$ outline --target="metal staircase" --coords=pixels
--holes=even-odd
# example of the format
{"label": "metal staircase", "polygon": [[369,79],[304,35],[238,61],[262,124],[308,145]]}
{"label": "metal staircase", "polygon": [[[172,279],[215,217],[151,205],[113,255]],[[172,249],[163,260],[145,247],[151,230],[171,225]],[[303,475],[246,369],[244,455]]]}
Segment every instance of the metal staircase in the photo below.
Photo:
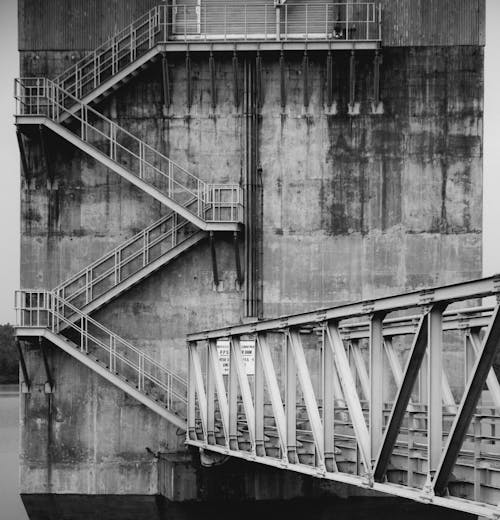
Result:
{"label": "metal staircase", "polygon": [[89,314],[93,312],[146,278],[167,263],[206,237],[206,232],[198,230],[187,221],[181,218],[175,213],[171,212],[158,220],[115,248],[56,287],[53,292],[66,302],[76,307],[82,312]]}
{"label": "metal staircase", "polygon": [[[166,40],[168,26],[166,22],[167,12],[166,6],[156,6],[116,34],[54,79],[54,83],[84,104],[94,101],[110,91],[116,89],[121,83],[138,74],[139,70],[158,55],[160,51],[158,43]],[[62,119],[66,118],[68,114],[62,114]]]}
{"label": "metal staircase", "polygon": [[186,403],[186,380],[168,369],[139,349],[135,347],[65,300],[52,291],[16,291],[17,326],[15,334],[19,337],[32,337],[45,338],[83,364],[135,398],[156,413],[181,428],[185,429]]}
{"label": "metal staircase", "polygon": [[115,298],[206,237],[207,231],[238,231],[242,218],[242,190],[236,184],[208,184],[86,104],[107,92],[132,75],[159,51],[155,48],[161,19],[166,32],[165,17],[167,13],[164,7],[151,10],[53,81],[46,78],[31,78],[15,80],[16,125],[44,125],[169,208],[170,212],[50,291],[20,291],[15,295],[18,312],[17,337],[36,336],[47,339],[179,427],[185,428],[186,382],[88,315]]}
{"label": "metal staircase", "polygon": [[[15,80],[15,96],[17,102],[16,125],[44,125],[175,212],[201,229],[207,231],[238,231],[242,219],[242,191],[238,184],[208,184],[95,110],[81,102],[52,81],[45,78],[28,78]],[[66,117],[63,125],[61,121],[62,115]]]}

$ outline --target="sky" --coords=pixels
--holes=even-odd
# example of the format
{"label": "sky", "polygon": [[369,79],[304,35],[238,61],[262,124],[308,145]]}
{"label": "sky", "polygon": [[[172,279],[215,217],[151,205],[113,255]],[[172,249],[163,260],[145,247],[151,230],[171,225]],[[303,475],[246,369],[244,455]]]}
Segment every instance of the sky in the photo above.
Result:
{"label": "sky", "polygon": [[[17,0],[0,0],[0,34],[3,42],[0,46],[0,62],[2,66],[2,73],[0,77],[0,170],[2,177],[0,188],[0,233],[3,248],[0,254],[0,324],[8,322],[13,323],[15,318],[13,307],[14,301],[14,291],[19,288],[19,260],[20,236],[19,181],[20,177],[19,156],[13,119],[14,110],[13,89],[14,78],[18,76],[17,31]],[[486,0],[485,94],[484,135],[484,183],[483,222],[483,275],[500,273],[500,238],[497,233],[500,222],[500,205],[498,194],[500,194],[500,97],[499,93],[500,71],[498,64],[498,53],[500,49],[500,0]]]}

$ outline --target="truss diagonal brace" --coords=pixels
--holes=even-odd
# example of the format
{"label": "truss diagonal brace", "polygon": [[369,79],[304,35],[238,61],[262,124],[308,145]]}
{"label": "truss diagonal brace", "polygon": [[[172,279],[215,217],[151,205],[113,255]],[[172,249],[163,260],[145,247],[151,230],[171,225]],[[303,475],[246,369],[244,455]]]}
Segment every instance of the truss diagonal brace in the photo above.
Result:
{"label": "truss diagonal brace", "polygon": [[309,419],[319,459],[320,459],[319,465],[324,467],[324,437],[323,428],[313,387],[304,352],[299,331],[290,331],[289,334],[291,349],[294,357],[298,377],[303,394],[304,401]]}
{"label": "truss diagonal brace", "polygon": [[374,468],[374,477],[375,481],[382,481],[384,477],[398,434],[404,415],[408,405],[413,387],[418,375],[424,356],[427,347],[428,329],[428,315],[426,312],[421,319],[414,340],[406,367],[402,383],[399,388],[383,438],[382,442]]}
{"label": "truss diagonal brace", "polygon": [[236,370],[244,410],[246,417],[250,441],[254,453],[255,451],[255,414],[250,387],[243,357],[241,352],[240,339],[239,337],[232,337],[230,340],[230,346],[231,350],[230,357],[231,363],[230,370]]}
{"label": "truss diagonal brace", "polygon": [[327,326],[327,342],[332,350],[334,356],[337,372],[353,426],[365,471],[369,474],[371,473],[370,448],[370,437],[363,413],[359,397],[341,336],[336,323],[330,322]]}
{"label": "truss diagonal brace", "polygon": [[222,373],[220,367],[220,362],[218,358],[216,342],[215,340],[209,340],[209,367],[212,371],[215,389],[217,396],[225,440],[228,442],[229,436],[229,413],[228,402]]}
{"label": "truss diagonal brace", "polygon": [[268,344],[266,336],[260,333],[257,337],[257,347],[259,351],[261,361],[265,380],[271,402],[272,409],[280,441],[281,450],[284,458],[286,458],[287,452],[286,421],[284,410],[277,378]]}
{"label": "truss diagonal brace", "polygon": [[482,350],[476,361],[460,404],[459,409],[452,426],[437,470],[433,482],[433,489],[435,494],[442,495],[446,490],[450,476],[475,409],[491,368],[500,340],[500,306],[497,305],[491,319],[492,320],[484,337]]}

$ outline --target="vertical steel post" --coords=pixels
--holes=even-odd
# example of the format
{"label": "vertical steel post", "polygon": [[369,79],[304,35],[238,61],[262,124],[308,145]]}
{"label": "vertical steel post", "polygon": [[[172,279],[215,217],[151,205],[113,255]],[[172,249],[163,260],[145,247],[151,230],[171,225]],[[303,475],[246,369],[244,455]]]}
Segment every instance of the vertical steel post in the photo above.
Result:
{"label": "vertical steel post", "polygon": [[229,448],[233,450],[239,450],[238,441],[238,427],[237,423],[238,417],[238,403],[237,399],[238,391],[238,380],[235,356],[234,355],[234,351],[231,347],[231,339],[229,345],[229,360],[230,358],[229,367],[228,383],[229,417]]}
{"label": "vertical steel post", "polygon": [[383,320],[385,316],[383,313],[376,313],[371,316],[370,322],[369,341],[370,367],[370,424],[371,454],[372,463],[377,455],[382,441],[383,425],[383,392],[384,388],[383,371],[384,362],[383,355]]}
{"label": "vertical steel post", "polygon": [[325,332],[323,329],[322,354],[322,374],[323,390],[322,394],[323,418],[324,450],[324,455],[325,469],[330,472],[338,470],[335,461],[334,416],[335,398],[333,373],[335,370],[333,350],[329,346],[325,344]]}
{"label": "vertical steel post", "polygon": [[[208,444],[216,444],[215,435],[215,385],[214,374],[211,366],[212,364],[210,354],[211,353],[207,352],[206,361],[206,371],[207,415],[207,440]],[[209,348],[208,344],[207,348]]]}
{"label": "vertical steel post", "polygon": [[296,449],[296,369],[295,362],[288,332],[284,336],[285,345],[286,365],[285,405],[286,421],[287,451],[287,458],[290,463],[297,463],[298,461]]}
{"label": "vertical steel post", "polygon": [[438,466],[442,448],[442,437],[443,433],[442,428],[443,413],[442,402],[442,385],[443,363],[442,356],[443,348],[442,325],[442,313],[445,307],[443,306],[433,306],[429,313],[428,322],[428,353],[427,357],[428,367],[428,379],[427,383],[428,387],[428,414],[427,431],[428,453],[428,483]]}
{"label": "vertical steel post", "polygon": [[255,416],[254,420],[255,424],[255,451],[257,456],[265,456],[264,425],[264,372],[261,351],[258,345],[258,341],[256,338],[254,347],[255,357],[254,393],[255,405]]}
{"label": "vertical steel post", "polygon": [[193,362],[192,343],[188,342],[187,346],[188,350],[188,392],[187,401],[188,399],[187,408],[187,440],[197,440],[196,427],[196,394],[194,377]]}

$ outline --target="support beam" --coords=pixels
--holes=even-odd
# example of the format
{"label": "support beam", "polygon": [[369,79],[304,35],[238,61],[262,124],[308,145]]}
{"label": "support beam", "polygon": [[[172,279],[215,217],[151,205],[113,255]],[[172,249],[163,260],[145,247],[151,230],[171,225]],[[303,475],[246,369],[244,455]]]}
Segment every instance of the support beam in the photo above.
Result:
{"label": "support beam", "polygon": [[384,375],[383,370],[384,366],[383,337],[383,320],[386,313],[376,313],[371,316],[370,322],[369,339],[370,371],[370,389],[369,393],[370,409],[370,423],[371,457],[373,462],[378,452],[382,439],[383,428],[384,382]]}
{"label": "support beam", "polygon": [[[497,377],[493,368],[490,368],[486,381],[487,386],[493,403],[495,407],[500,408],[500,385]],[[468,339],[475,355],[474,361],[479,354],[481,346],[481,342],[480,335],[478,330],[472,330],[468,335]],[[472,362],[470,373],[472,373],[472,368],[474,364]]]}
{"label": "support beam", "polygon": [[49,365],[48,358],[44,341],[44,337],[39,337],[39,345],[43,360],[45,372],[46,374],[45,393],[52,393],[54,389],[54,382],[52,376],[51,370]]}
{"label": "support beam", "polygon": [[372,114],[383,114],[384,110],[383,105],[380,98],[380,66],[382,62],[382,57],[378,48],[375,52],[373,64],[373,91],[372,110]]}
{"label": "support beam", "polygon": [[329,322],[327,326],[327,339],[325,347],[331,348],[334,356],[336,369],[341,385],[349,412],[361,458],[366,474],[371,475],[370,446],[370,438],[357,391],[354,379],[350,370],[349,363],[342,339],[339,332],[337,323],[333,322]]}
{"label": "support beam", "polygon": [[460,404],[459,410],[451,428],[433,483],[434,494],[441,495],[445,493],[451,473],[464,439],[478,401],[489,373],[500,342],[500,324],[499,305],[497,305],[482,344],[482,349],[477,359]]}
{"label": "support beam", "polygon": [[170,89],[170,78],[168,61],[167,54],[163,52],[161,61],[162,65],[162,85],[163,103],[164,113],[166,113],[171,104]]}
{"label": "support beam", "polygon": [[352,116],[353,115],[359,115],[360,106],[359,102],[356,102],[356,59],[355,52],[356,51],[352,50],[350,55],[349,68],[349,99],[348,114]]}
{"label": "support beam", "polygon": [[[322,363],[322,381],[323,385],[322,392],[323,418],[324,454],[324,458],[325,468],[327,472],[334,472],[338,471],[337,465],[335,459],[335,439],[334,435],[335,411],[335,396],[334,379],[332,376],[335,370],[333,351],[325,342],[323,336]],[[327,332],[323,331],[323,335]]]}
{"label": "support beam", "polygon": [[214,285],[217,290],[217,288],[219,284],[219,280],[216,254],[215,241],[215,237],[213,232],[210,232],[210,236],[209,237],[210,241],[211,255],[212,264],[213,276]]}
{"label": "support beam", "polygon": [[262,107],[263,102],[262,87],[262,58],[258,49],[256,55],[255,78],[255,95],[257,110],[258,108],[259,112]]}
{"label": "support beam", "polygon": [[411,393],[418,375],[427,346],[428,336],[428,314],[426,313],[421,317],[418,329],[415,335],[413,343],[408,359],[402,383],[398,390],[397,394],[385,432],[383,439],[374,468],[374,479],[380,483],[384,478],[397,437],[410,399]]}
{"label": "support beam", "polygon": [[32,177],[31,172],[28,167],[28,164],[26,154],[26,149],[24,143],[23,135],[17,127],[16,130],[16,134],[20,155],[22,168],[23,168],[24,175],[29,185],[29,179]]}
{"label": "support beam", "polygon": [[241,351],[240,338],[236,336],[230,339],[230,345],[231,351],[230,358],[231,362],[229,371],[236,370],[244,412],[245,413],[249,436],[249,438],[252,448],[252,452],[255,453],[255,412],[252,397],[245,365]]}
{"label": "support beam", "polygon": [[296,366],[290,339],[288,334],[284,334],[286,358],[286,374],[285,397],[286,426],[287,448],[286,452],[287,458],[290,463],[298,463],[296,440]]}
{"label": "support beam", "polygon": [[215,433],[215,378],[214,371],[212,370],[210,353],[206,358],[206,384],[207,406],[207,442],[210,444],[216,444]]}
{"label": "support beam", "polygon": [[191,59],[189,49],[186,50],[185,59],[186,83],[186,101],[187,111],[189,112],[191,108],[192,104],[192,80],[191,63]]}
{"label": "support beam", "polygon": [[209,340],[208,347],[209,351],[208,353],[210,360],[210,367],[213,373],[214,381],[219,407],[226,445],[229,446],[229,409],[225,385],[217,352],[216,340]]}
{"label": "support beam", "polygon": [[307,46],[304,51],[303,59],[302,64],[303,88],[303,106],[307,112],[309,105],[309,59],[307,51]]}
{"label": "support beam", "polygon": [[350,343],[350,350],[354,364],[355,369],[357,373],[363,394],[366,401],[370,402],[370,380],[363,357],[359,343],[359,340],[352,340]]}
{"label": "support beam", "polygon": [[229,343],[229,365],[228,384],[229,428],[229,448],[233,450],[239,450],[238,439],[238,429],[237,425],[238,409],[238,374],[235,365],[234,350]]}
{"label": "support beam", "polygon": [[258,344],[258,340],[255,341],[255,368],[254,383],[255,417],[254,421],[255,425],[255,454],[258,456],[265,456],[266,454],[265,450],[264,419],[264,383],[265,379],[263,363],[261,351]]}
{"label": "support beam", "polygon": [[330,48],[327,53],[326,64],[326,101],[327,107],[331,107],[333,103],[333,59],[332,54]]}
{"label": "support beam", "polygon": [[429,483],[432,476],[437,468],[441,454],[443,429],[442,427],[443,413],[442,401],[443,349],[442,314],[445,307],[442,305],[437,305],[432,308],[428,315],[428,353],[427,357],[428,365],[428,379],[427,383],[428,387],[428,411],[427,432],[428,454],[428,473],[427,478]]}
{"label": "support beam", "polygon": [[42,152],[47,178],[51,184],[53,176],[52,173],[50,157],[49,156],[46,132],[44,128],[44,125],[40,124],[39,127],[39,134]]}
{"label": "support beam", "polygon": [[239,245],[239,234],[236,230],[233,234],[233,243],[234,247],[235,261],[237,277],[237,282],[240,289],[243,284],[244,280],[241,267],[241,263]]}
{"label": "support beam", "polygon": [[24,354],[19,340],[16,336],[15,340],[16,348],[18,352],[20,365],[23,379],[21,382],[22,393],[26,393],[30,392],[31,387],[31,383],[27,369]]}
{"label": "support beam", "polygon": [[192,349],[197,344],[193,342],[188,342],[187,346],[188,350],[188,368],[187,415],[187,425],[186,440],[197,440],[196,427],[196,389],[193,365],[193,354]]}
{"label": "support beam", "polygon": [[323,427],[319,413],[318,407],[310,374],[308,368],[299,331],[289,331],[289,340],[297,371],[299,381],[314,440],[318,459],[318,466],[324,469],[324,440]]}
{"label": "support beam", "polygon": [[201,369],[201,362],[197,348],[197,344],[193,343],[190,346],[191,368],[189,376],[194,382],[194,388],[198,397],[198,407],[202,426],[204,441],[207,442],[207,399],[204,387],[202,370]]}
{"label": "support beam", "polygon": [[233,53],[232,63],[233,71],[233,93],[234,105],[237,110],[240,104],[240,98],[239,75],[239,69],[238,56],[236,50]]}
{"label": "support beam", "polygon": [[281,48],[279,61],[280,75],[280,95],[281,109],[283,113],[286,108],[286,74],[285,61],[284,52]]}
{"label": "support beam", "polygon": [[216,68],[215,63],[214,56],[212,51],[210,51],[209,58],[209,67],[210,81],[210,85],[211,105],[214,112],[216,109],[217,103],[216,80]]}
{"label": "support beam", "polygon": [[287,461],[287,431],[286,420],[278,382],[273,364],[272,358],[265,334],[259,334],[256,338],[256,349],[258,350],[267,387],[271,403],[274,418],[277,430],[279,436],[282,453],[282,457]]}

